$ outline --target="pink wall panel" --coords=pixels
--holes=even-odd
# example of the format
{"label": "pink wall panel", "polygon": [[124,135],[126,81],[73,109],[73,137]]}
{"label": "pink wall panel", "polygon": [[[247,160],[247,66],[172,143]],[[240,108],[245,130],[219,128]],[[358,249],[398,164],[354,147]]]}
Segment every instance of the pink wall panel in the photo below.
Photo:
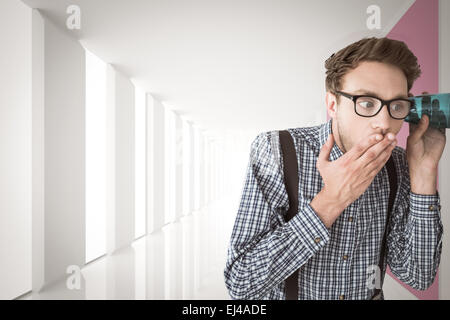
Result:
{"label": "pink wall panel", "polygon": [[[439,55],[439,41],[438,0],[416,0],[415,2],[394,27],[387,36],[389,38],[404,41],[412,51],[418,58],[422,73],[421,77],[417,79],[411,91],[415,95],[421,94],[424,90],[430,93],[437,93],[439,89],[438,79],[439,79],[438,67]],[[389,274],[420,299],[438,299],[438,274],[433,284],[428,290],[424,291],[415,290],[396,279],[388,269]],[[409,133],[409,125],[405,122],[401,130],[398,135],[399,146],[406,148],[406,140]]]}
{"label": "pink wall panel", "polygon": [[[439,35],[438,31],[439,25],[438,16],[438,0],[416,0],[414,3],[387,35],[388,38],[404,41],[410,49],[417,57],[422,70],[422,74],[420,78],[416,80],[411,91],[415,95],[421,94],[424,90],[430,93],[437,93],[439,88],[438,83],[439,75],[438,71]],[[438,299],[438,274],[433,284],[428,290],[423,291],[419,291],[412,288],[400,281],[393,275],[388,267],[387,273],[390,275],[402,285],[420,299]],[[407,136],[409,135],[409,126],[405,121],[398,135],[398,145],[406,149]],[[327,121],[329,117],[327,113]]]}

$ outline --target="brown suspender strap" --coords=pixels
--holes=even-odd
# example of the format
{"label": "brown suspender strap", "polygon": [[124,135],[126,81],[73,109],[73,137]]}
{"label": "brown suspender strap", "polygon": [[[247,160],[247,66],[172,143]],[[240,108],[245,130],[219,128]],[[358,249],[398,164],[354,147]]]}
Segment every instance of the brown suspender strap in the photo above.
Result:
{"label": "brown suspender strap", "polygon": [[[384,235],[383,237],[382,244],[380,252],[379,267],[380,273],[381,275],[380,284],[382,284],[384,279],[384,275],[383,270],[387,236],[390,218],[392,212],[397,190],[397,176],[395,166],[392,155],[389,159],[386,164],[386,166],[389,178],[390,189],[388,209]],[[375,296],[381,293],[381,289],[375,289],[374,296]]]}
{"label": "brown suspender strap", "polygon": [[[289,200],[289,208],[286,215],[286,221],[288,221],[297,214],[298,206],[298,186],[299,180],[297,158],[294,143],[291,135],[287,130],[279,131],[280,142],[283,156],[284,176],[284,180]],[[285,283],[286,291],[286,300],[298,300],[298,270],[297,270],[287,278]]]}
{"label": "brown suspender strap", "polygon": [[[288,221],[297,214],[298,206],[298,187],[299,179],[297,159],[294,143],[291,134],[286,130],[281,130],[279,134],[280,143],[283,156],[284,175],[284,179],[289,201],[289,208],[286,214],[286,221]],[[390,191],[387,218],[383,240],[380,255],[379,263],[380,273],[383,269],[387,234],[387,232],[395,198],[397,189],[397,177],[394,163],[392,155],[387,162],[386,167],[388,172],[390,187]],[[285,282],[286,294],[286,300],[298,300],[298,273],[300,269],[298,269],[287,278]],[[381,292],[380,288],[375,290],[375,295]],[[384,281],[381,278],[381,283]]]}

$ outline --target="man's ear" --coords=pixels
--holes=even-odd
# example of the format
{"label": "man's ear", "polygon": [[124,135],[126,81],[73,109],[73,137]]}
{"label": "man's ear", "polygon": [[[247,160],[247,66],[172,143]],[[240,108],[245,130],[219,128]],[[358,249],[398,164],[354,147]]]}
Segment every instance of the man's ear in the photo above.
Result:
{"label": "man's ear", "polygon": [[336,111],[337,104],[336,99],[336,95],[332,93],[329,91],[327,91],[325,96],[327,111],[328,115],[332,118],[334,118],[336,114],[337,109]]}

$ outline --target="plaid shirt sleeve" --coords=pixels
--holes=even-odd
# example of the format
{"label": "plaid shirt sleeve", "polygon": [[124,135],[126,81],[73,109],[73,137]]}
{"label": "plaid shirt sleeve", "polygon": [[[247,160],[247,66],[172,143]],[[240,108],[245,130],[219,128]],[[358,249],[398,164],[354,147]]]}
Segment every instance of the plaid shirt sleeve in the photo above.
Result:
{"label": "plaid shirt sleeve", "polygon": [[281,165],[274,152],[279,152],[279,148],[274,148],[270,142],[273,137],[272,132],[263,132],[258,135],[251,144],[250,158],[247,169],[245,181],[237,214],[231,236],[224,273],[225,283],[232,299],[264,299],[272,289],[281,284],[290,275],[306,262],[329,241],[330,237],[329,231],[308,203],[302,207],[297,215],[288,222],[284,221],[284,213],[289,206],[287,193],[284,184]]}
{"label": "plaid shirt sleeve", "polygon": [[435,195],[422,195],[414,193],[410,190],[410,179],[408,165],[405,155],[400,160],[401,168],[397,167],[397,170],[402,170],[401,181],[399,186],[398,203],[395,208],[391,223],[391,229],[389,233],[387,242],[388,248],[388,254],[387,261],[393,274],[401,281],[417,290],[425,290],[431,286],[434,280],[440,261],[442,246],[442,241],[443,227],[440,214],[440,199],[438,191]]}

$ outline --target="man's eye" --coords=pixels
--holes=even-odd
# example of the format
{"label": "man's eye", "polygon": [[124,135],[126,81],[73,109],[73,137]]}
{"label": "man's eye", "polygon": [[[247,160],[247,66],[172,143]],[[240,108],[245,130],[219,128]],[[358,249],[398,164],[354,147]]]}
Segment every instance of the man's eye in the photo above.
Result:
{"label": "man's eye", "polygon": [[404,107],[404,105],[397,103],[398,104],[394,104],[391,106],[392,110],[397,111],[399,111],[403,109]]}
{"label": "man's eye", "polygon": [[358,103],[361,107],[366,108],[370,108],[374,107],[374,106],[373,102],[369,101],[361,101]]}

